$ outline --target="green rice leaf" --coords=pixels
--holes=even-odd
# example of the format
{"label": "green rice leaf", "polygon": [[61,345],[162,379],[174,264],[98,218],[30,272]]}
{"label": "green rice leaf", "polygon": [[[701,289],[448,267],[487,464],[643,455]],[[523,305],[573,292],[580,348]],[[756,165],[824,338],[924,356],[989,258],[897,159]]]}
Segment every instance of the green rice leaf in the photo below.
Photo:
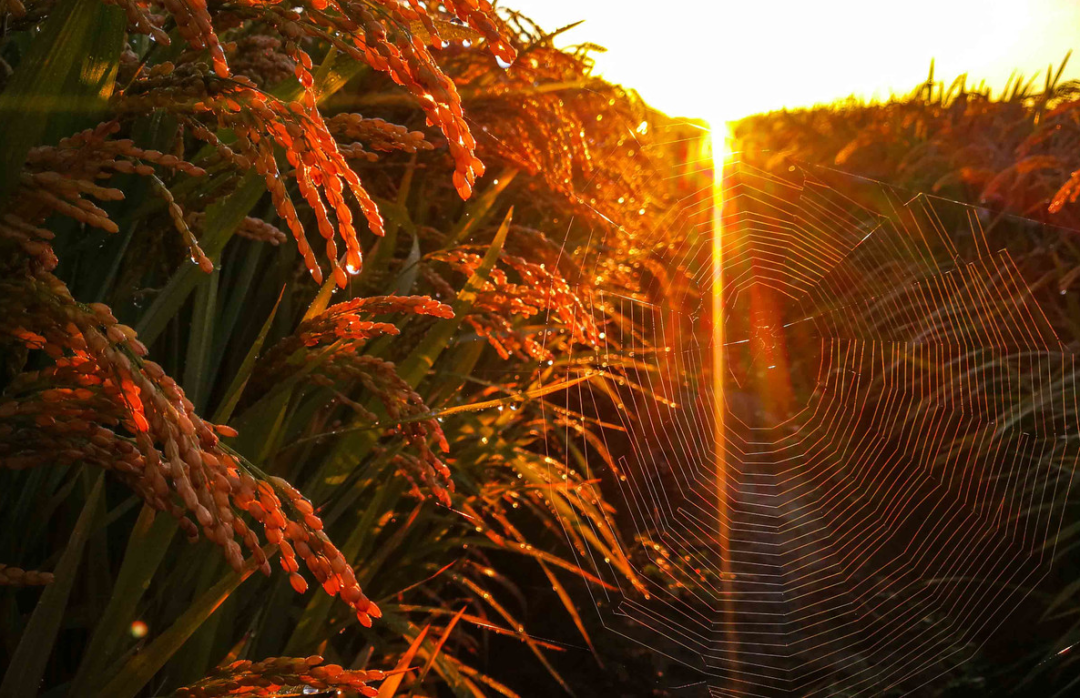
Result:
{"label": "green rice leaf", "polygon": [[0,199],[0,203],[15,190],[30,148],[40,144],[50,144],[102,120],[108,100],[112,94],[127,22],[123,9],[94,0],[61,0],[50,12],[41,32],[33,41],[7,86],[0,93]]}
{"label": "green rice leaf", "polygon": [[0,688],[0,696],[33,696],[37,694],[62,623],[86,543],[93,528],[93,523],[102,499],[104,472],[98,474],[54,573],[54,581],[45,588],[16,648]]}

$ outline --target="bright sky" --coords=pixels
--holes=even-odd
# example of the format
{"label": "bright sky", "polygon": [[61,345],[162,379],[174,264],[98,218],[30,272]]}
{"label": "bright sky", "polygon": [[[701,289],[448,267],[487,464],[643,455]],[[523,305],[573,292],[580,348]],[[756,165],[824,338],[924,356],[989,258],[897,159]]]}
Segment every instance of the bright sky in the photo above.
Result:
{"label": "bright sky", "polygon": [[[1014,70],[1043,79],[1049,62],[1058,67],[1067,50],[1080,46],[1080,1],[1066,0],[738,0],[501,0],[501,4],[523,12],[549,31],[582,19],[586,22],[557,39],[558,46],[589,42],[608,47],[608,52],[597,56],[597,70],[607,79],[634,88],[652,105],[672,115],[705,118],[713,123],[773,109],[807,106],[850,96],[887,99],[892,92],[907,93],[926,78],[931,58],[936,59],[935,78],[950,81],[964,72],[999,91]],[[1080,52],[1066,67],[1065,78],[1080,77]]]}

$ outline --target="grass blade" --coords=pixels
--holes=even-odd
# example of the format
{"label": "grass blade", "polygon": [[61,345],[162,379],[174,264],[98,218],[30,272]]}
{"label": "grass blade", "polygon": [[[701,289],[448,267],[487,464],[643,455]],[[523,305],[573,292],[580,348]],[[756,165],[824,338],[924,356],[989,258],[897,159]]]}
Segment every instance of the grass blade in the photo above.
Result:
{"label": "grass blade", "polygon": [[0,688],[0,695],[4,698],[22,698],[36,695],[40,685],[66,610],[69,597],[73,587],[85,546],[93,527],[93,522],[102,498],[104,475],[103,471],[98,476],[75,525],[67,546],[56,567],[54,581],[46,587],[22,635]]}
{"label": "grass blade", "polygon": [[30,147],[44,143],[52,143],[100,120],[113,90],[126,24],[124,12],[118,7],[106,5],[96,0],[62,0],[49,14],[40,35],[35,38],[12,78],[0,94],[0,121],[5,125],[0,130],[0,203],[15,190]]}
{"label": "grass blade", "polygon": [[409,695],[412,696],[417,686],[421,685],[433,666],[438,656],[453,630],[456,625],[467,609],[467,606],[463,606],[450,621],[447,625],[435,646],[431,652],[426,663],[413,687]]}
{"label": "grass blade", "polygon": [[136,617],[136,609],[149,586],[151,579],[163,560],[178,526],[172,517],[158,514],[153,508],[144,505],[129,539],[121,567],[116,579],[109,602],[92,634],[72,685],[70,696],[83,696],[89,692],[89,688],[98,683],[101,674],[116,656],[118,642],[127,636],[127,629]]}
{"label": "grass blade", "polygon": [[273,308],[263,325],[258,335],[233,379],[220,406],[214,416],[213,422],[221,423],[227,423],[237,405],[254,367],[261,349],[271,328],[285,291],[283,287]]}
{"label": "grass blade", "polygon": [[202,411],[206,396],[204,386],[208,379],[207,364],[214,338],[215,322],[217,315],[217,298],[220,273],[216,268],[210,275],[208,283],[199,285],[195,293],[195,300],[184,368],[184,386],[187,397],[195,404],[197,410]]}
{"label": "grass blade", "polygon": [[413,387],[418,385],[450,341],[471,309],[478,292],[486,281],[503,248],[513,216],[513,206],[507,213],[484,257],[478,268],[459,293],[453,307],[454,318],[437,323],[425,336],[423,341],[402,363],[399,368],[399,375]]}
{"label": "grass blade", "polygon": [[431,626],[425,625],[417,635],[399,661],[392,675],[387,677],[380,686],[377,698],[393,698],[403,679],[405,674]]}
{"label": "grass blade", "polygon": [[154,675],[183,645],[207,618],[211,616],[237,587],[257,568],[252,558],[241,573],[231,571],[212,587],[197,598],[176,621],[141,652],[134,656],[121,668],[112,674],[113,678],[95,694],[99,698],[133,698],[152,679]]}
{"label": "grass blade", "polygon": [[[236,191],[207,209],[204,238],[200,241],[207,256],[214,260],[218,258],[225,245],[248,213],[265,192],[264,182],[257,174],[250,172],[244,178]],[[193,289],[206,276],[196,264],[184,264],[173,276],[140,320],[137,329],[141,340],[148,344],[154,341],[178,312]]]}
{"label": "grass blade", "polygon": [[[398,367],[398,375],[412,387],[418,386],[457,332],[465,316],[470,312],[477,293],[481,289],[503,248],[513,216],[513,208],[511,206],[479,266],[460,291],[453,306],[454,318],[439,321],[429,330],[422,341]],[[316,479],[321,487],[325,483],[338,481],[368,453],[377,439],[376,432],[362,431],[340,440],[324,465]],[[324,492],[314,492],[317,498]]]}

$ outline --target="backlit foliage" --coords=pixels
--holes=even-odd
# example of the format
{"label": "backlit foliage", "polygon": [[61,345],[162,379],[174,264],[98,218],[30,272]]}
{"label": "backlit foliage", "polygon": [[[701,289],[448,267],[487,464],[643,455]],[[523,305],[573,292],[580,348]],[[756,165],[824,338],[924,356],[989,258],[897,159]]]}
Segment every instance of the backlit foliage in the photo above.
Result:
{"label": "backlit foliage", "polygon": [[1033,81],[1017,77],[996,96],[986,87],[969,88],[964,75],[948,87],[934,81],[932,71],[927,82],[907,96],[872,105],[853,101],[824,108],[796,110],[753,116],[740,122],[735,134],[755,163],[770,166],[787,158],[828,165],[915,190],[988,206],[1046,222],[1076,228],[1080,221],[1074,206],[1080,181],[1080,130],[1078,85],[1060,79],[1064,63],[1056,70],[1049,68],[1040,92]]}

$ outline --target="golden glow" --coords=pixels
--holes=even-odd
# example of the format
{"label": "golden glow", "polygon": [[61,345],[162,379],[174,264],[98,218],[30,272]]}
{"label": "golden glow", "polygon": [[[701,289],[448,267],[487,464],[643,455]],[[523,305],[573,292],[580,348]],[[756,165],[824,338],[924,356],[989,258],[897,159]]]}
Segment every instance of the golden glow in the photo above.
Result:
{"label": "golden glow", "polygon": [[714,455],[716,462],[718,496],[720,513],[720,534],[722,548],[726,543],[725,522],[725,499],[726,495],[724,401],[724,358],[723,285],[723,223],[722,216],[724,196],[723,185],[723,169],[729,158],[730,149],[726,123],[719,120],[712,128],[711,141],[713,168],[712,265],[711,312],[713,333],[712,340],[712,388],[715,407]]}
{"label": "golden glow", "polygon": [[724,283],[723,268],[724,263],[723,248],[724,169],[732,157],[732,143],[727,121],[721,115],[715,115],[710,122],[710,144],[713,162],[712,259],[711,317],[712,321],[712,381],[714,433],[714,461],[716,484],[718,530],[717,534],[720,554],[721,584],[723,612],[726,625],[724,659],[732,682],[739,681],[738,639],[735,634],[733,621],[734,601],[730,582],[732,578],[732,565],[730,540],[729,477],[727,466],[725,382],[726,378],[723,287]]}
{"label": "golden glow", "polygon": [[[936,78],[948,81],[967,72],[972,85],[984,78],[989,86],[999,91],[1014,69],[1030,77],[1051,63],[1056,67],[1080,36],[1080,4],[1072,0],[909,0],[903,3],[856,0],[737,0],[671,0],[661,3],[638,0],[505,0],[506,5],[523,12],[549,31],[583,19],[585,23],[555,39],[560,46],[592,41],[609,49],[596,57],[597,69],[605,77],[638,90],[647,101],[668,114],[704,118],[719,114],[731,119],[768,110],[834,101],[850,96],[888,98],[891,92],[907,93],[926,78],[931,58],[936,58]],[[1080,77],[1079,55],[1064,76]]]}

